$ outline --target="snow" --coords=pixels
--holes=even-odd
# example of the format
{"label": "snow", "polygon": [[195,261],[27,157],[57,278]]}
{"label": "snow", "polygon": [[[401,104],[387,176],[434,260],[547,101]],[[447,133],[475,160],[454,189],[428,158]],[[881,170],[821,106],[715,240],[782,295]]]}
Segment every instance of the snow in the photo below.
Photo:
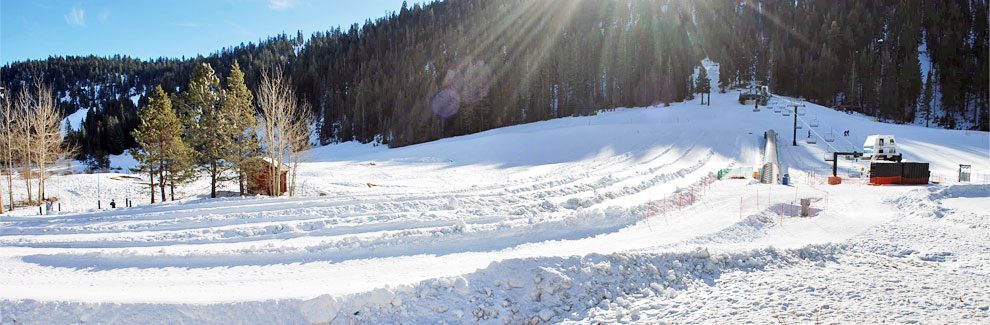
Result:
{"label": "snow", "polygon": [[990,211],[990,200],[987,200],[983,197],[974,197],[970,198],[958,198],[946,199],[941,202],[943,207],[956,210],[963,212],[975,214],[984,213],[982,212]]}
{"label": "snow", "polygon": [[[177,189],[179,201],[149,206],[145,176],[113,173],[57,175],[49,183],[62,205],[60,214],[39,216],[36,209],[20,208],[0,218],[0,321],[36,323],[111,322],[144,323],[437,323],[759,322],[882,322],[987,323],[990,295],[985,280],[990,271],[987,175],[990,171],[990,134],[877,123],[866,116],[845,114],[805,102],[801,123],[817,117],[816,137],[830,131],[840,136],[832,143],[788,145],[792,120],[766,108],[757,113],[736,103],[735,93],[712,94],[712,106],[699,106],[697,100],[668,107],[632,108],[515,126],[396,149],[348,142],[311,149],[300,171],[296,198],[243,197],[205,198],[207,179]],[[856,150],[869,134],[894,134],[907,161],[929,161],[940,185],[874,187],[849,177],[836,187],[821,184],[832,166],[821,159],[828,150]],[[747,179],[714,181],[712,175],[725,168],[758,166],[762,159],[763,131],[778,130],[782,172],[790,174],[792,186],[763,184]],[[972,164],[975,184],[957,184],[952,177],[959,163]],[[136,207],[96,210],[96,199],[122,201],[132,198]],[[840,160],[840,175],[857,173],[868,162]],[[798,217],[797,199],[812,199],[812,217]],[[134,165],[127,155],[111,157],[111,166],[126,168]],[[23,195],[24,180],[14,180],[14,192]],[[777,97],[773,106],[800,101]],[[221,193],[236,191],[236,184],[226,184]]]}
{"label": "snow", "polygon": [[62,134],[64,134],[68,131],[65,127],[66,120],[70,123],[73,131],[78,131],[80,130],[89,110],[88,108],[81,108],[73,113],[65,117],[60,124],[62,128]]}
{"label": "snow", "polygon": [[123,154],[117,155],[109,155],[108,158],[110,162],[110,168],[124,173],[131,173],[129,169],[138,167],[138,163],[131,154],[125,151]]}

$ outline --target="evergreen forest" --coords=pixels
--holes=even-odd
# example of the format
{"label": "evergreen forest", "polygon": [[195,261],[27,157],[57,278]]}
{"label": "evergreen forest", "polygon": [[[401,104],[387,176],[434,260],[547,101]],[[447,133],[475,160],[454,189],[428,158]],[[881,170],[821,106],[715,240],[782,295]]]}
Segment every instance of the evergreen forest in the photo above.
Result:
{"label": "evergreen forest", "polygon": [[309,110],[320,144],[355,141],[399,147],[506,126],[568,116],[594,114],[597,110],[665,104],[691,99],[697,91],[697,70],[705,57],[719,63],[718,92],[753,84],[768,85],[774,93],[803,98],[822,105],[849,108],[893,123],[921,122],[940,127],[988,130],[988,21],[986,0],[605,0],[450,0],[410,5],[381,18],[306,35],[282,34],[260,41],[222,49],[206,56],[144,60],[125,56],[103,57],[60,57],[11,63],[0,68],[1,84],[12,94],[40,79],[51,87],[62,116],[87,109],[85,122],[67,135],[79,158],[103,164],[108,154],[120,154],[139,145],[132,134],[142,125],[137,108],[146,106],[150,98],[188,93],[197,67],[208,64],[222,81],[234,70],[243,71],[243,83],[253,92],[260,84],[265,66],[283,69],[301,106]]}

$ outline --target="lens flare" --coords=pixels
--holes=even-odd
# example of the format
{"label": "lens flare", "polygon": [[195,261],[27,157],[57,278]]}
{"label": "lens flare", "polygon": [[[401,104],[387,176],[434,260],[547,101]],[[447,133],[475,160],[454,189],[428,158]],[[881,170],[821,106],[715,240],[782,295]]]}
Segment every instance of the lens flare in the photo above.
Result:
{"label": "lens flare", "polygon": [[492,72],[484,61],[475,57],[470,57],[460,61],[447,71],[443,84],[443,89],[434,96],[430,104],[434,114],[442,118],[450,118],[458,112],[461,104],[470,104],[480,101],[488,95],[492,82]]}
{"label": "lens flare", "polygon": [[469,104],[476,102],[484,98],[488,94],[492,80],[492,73],[487,64],[481,59],[474,57],[469,57],[455,64],[452,69],[448,70],[444,82],[444,89],[452,90],[460,96],[462,103]]}
{"label": "lens flare", "polygon": [[451,117],[457,113],[461,102],[460,96],[456,92],[445,89],[436,94],[431,101],[430,104],[432,110],[435,115],[445,119]]}

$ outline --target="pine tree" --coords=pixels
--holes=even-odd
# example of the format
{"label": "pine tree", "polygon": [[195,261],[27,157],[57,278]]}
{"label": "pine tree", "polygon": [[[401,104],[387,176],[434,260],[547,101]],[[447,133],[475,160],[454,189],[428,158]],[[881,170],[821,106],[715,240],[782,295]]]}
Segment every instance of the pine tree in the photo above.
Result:
{"label": "pine tree", "polygon": [[148,173],[150,178],[151,194],[151,203],[155,203],[155,176],[158,175],[158,184],[161,189],[161,201],[165,201],[164,187],[165,183],[163,176],[170,161],[176,157],[176,152],[184,146],[181,137],[183,131],[182,126],[173,109],[171,101],[160,86],[156,86],[153,94],[146,105],[140,109],[139,116],[142,123],[133,132],[133,136],[140,146],[141,150],[131,150],[131,154],[138,162],[138,167],[133,171]]}
{"label": "pine tree", "polygon": [[927,74],[923,92],[921,100],[921,109],[923,110],[926,127],[928,127],[931,119],[932,111],[932,103],[934,95],[933,93],[932,76],[931,70]]}
{"label": "pine tree", "polygon": [[189,82],[188,89],[184,94],[184,100],[188,110],[186,122],[193,123],[188,126],[191,145],[198,152],[200,169],[209,174],[211,189],[211,198],[215,198],[218,185],[229,180],[224,174],[230,167],[229,163],[223,159],[228,156],[230,146],[231,120],[221,108],[221,100],[222,92],[219,79],[210,65],[205,62],[197,65]]}
{"label": "pine tree", "polygon": [[175,201],[175,187],[193,181],[196,175],[196,152],[184,141],[178,141],[172,143],[168,148],[167,154],[168,160],[164,172],[164,176],[163,180],[168,184],[171,200]]}
{"label": "pine tree", "polygon": [[695,87],[694,91],[702,94],[702,105],[704,102],[705,94],[709,94],[711,90],[710,87],[710,79],[708,76],[707,69],[703,66],[698,69],[700,70]]}
{"label": "pine tree", "polygon": [[732,77],[738,73],[733,66],[733,62],[730,58],[729,60],[725,60],[719,64],[719,82],[718,82],[720,93],[725,93],[727,89],[732,88],[734,81]]}
{"label": "pine tree", "polygon": [[258,164],[247,164],[248,160],[258,154],[260,146],[254,130],[258,121],[256,111],[253,105],[254,99],[252,92],[248,89],[244,81],[244,74],[236,60],[232,67],[231,72],[227,79],[226,88],[223,99],[223,115],[229,117],[232,145],[225,159],[233,165],[237,172],[240,196],[245,194],[245,175],[250,173],[249,168]]}
{"label": "pine tree", "polygon": [[[867,112],[901,119],[917,108],[925,77],[915,68],[917,41],[923,37],[933,68],[939,109],[969,124],[989,108],[987,1],[717,1],[611,1],[462,0],[414,4],[387,18],[313,34],[304,46],[300,36],[278,35],[262,41],[224,49],[204,58],[142,60],[127,58],[61,57],[12,63],[0,70],[0,83],[14,91],[41,75],[52,83],[57,98],[69,98],[59,108],[95,107],[83,126],[89,137],[74,137],[87,156],[105,155],[118,127],[127,136],[137,125],[136,110],[127,99],[158,84],[170,91],[187,85],[196,67],[208,61],[218,71],[227,71],[239,60],[249,90],[258,88],[260,66],[285,65],[302,104],[308,104],[319,117],[321,143],[384,139],[390,146],[403,146],[515,123],[543,120],[589,107],[612,108],[684,98],[696,56],[705,55],[722,64],[716,86],[724,90],[748,81],[769,81],[775,92],[824,104],[837,103],[858,105]],[[482,61],[493,74],[489,93],[474,104],[465,104],[459,116],[443,120],[430,113],[430,100],[444,89],[440,86],[456,63],[472,56]],[[531,33],[484,33],[493,26],[524,26]],[[554,10],[567,1],[568,11]],[[125,108],[111,104],[120,97]],[[119,124],[108,124],[109,117],[117,117]],[[126,148],[136,144],[128,137]]]}

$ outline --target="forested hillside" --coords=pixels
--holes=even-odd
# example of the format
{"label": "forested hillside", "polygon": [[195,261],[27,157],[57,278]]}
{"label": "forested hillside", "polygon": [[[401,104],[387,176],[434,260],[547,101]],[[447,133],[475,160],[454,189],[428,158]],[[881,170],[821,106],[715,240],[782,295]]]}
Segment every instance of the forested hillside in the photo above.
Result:
{"label": "forested hillside", "polygon": [[345,141],[377,142],[397,147],[509,125],[593,112],[597,110],[678,101],[692,97],[693,71],[705,56],[720,63],[720,84],[725,89],[748,83],[768,84],[774,93],[802,97],[828,107],[842,105],[893,121],[913,122],[920,116],[942,126],[973,125],[987,131],[988,73],[987,2],[982,0],[818,1],[633,0],[613,1],[585,0],[451,0],[409,7],[373,21],[304,36],[281,35],[258,42],[225,49],[204,57],[144,61],[126,57],[60,57],[9,64],[0,69],[3,83],[11,94],[37,77],[52,85],[63,113],[92,108],[80,130],[69,135],[87,157],[118,154],[135,145],[131,132],[140,122],[136,112],[157,84],[170,93],[183,92],[197,63],[207,62],[223,77],[239,62],[249,89],[256,89],[262,66],[284,66],[300,98],[316,115],[319,136],[322,143]]}

